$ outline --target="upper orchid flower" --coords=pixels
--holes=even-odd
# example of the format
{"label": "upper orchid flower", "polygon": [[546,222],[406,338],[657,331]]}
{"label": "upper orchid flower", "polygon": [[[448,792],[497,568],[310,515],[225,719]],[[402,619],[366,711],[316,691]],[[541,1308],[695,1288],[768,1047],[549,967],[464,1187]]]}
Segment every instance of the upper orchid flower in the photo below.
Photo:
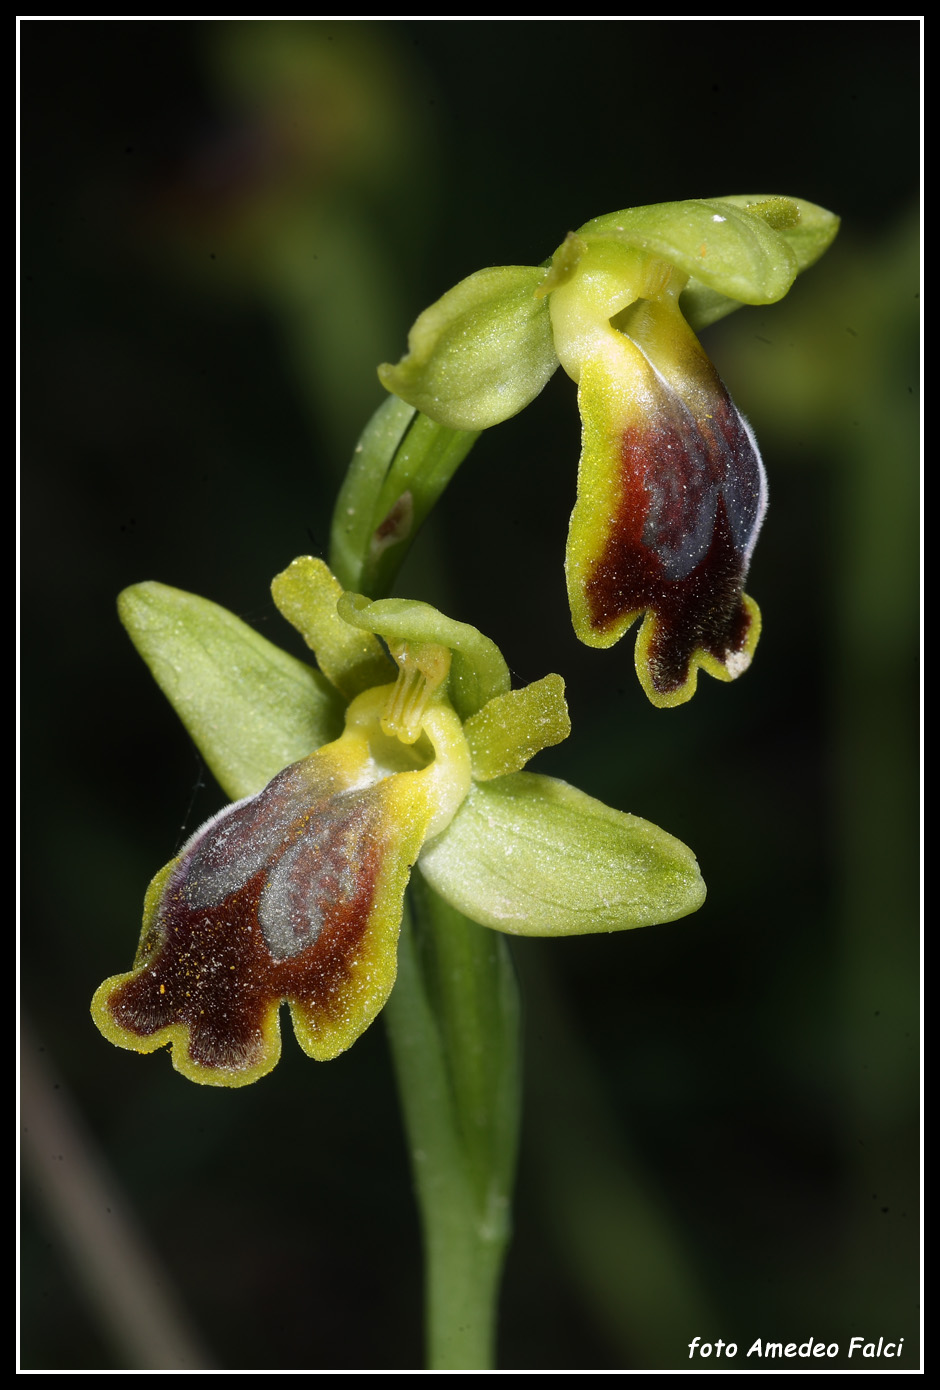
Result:
{"label": "upper orchid flower", "polygon": [[577,496],[568,537],[566,568],[570,606],[577,635],[590,646],[609,647],[644,614],[636,646],[637,674],[652,703],[673,706],[692,697],[699,667],[727,681],[746,670],[760,634],[760,610],[742,589],[766,505],[766,482],[756,440],[693,333],[743,304],[770,304],[785,295],[797,275],[821,255],[839,230],[836,216],[802,199],[754,196],[687,201],[633,209],[595,219],[568,236],[549,264],[485,269],[463,281],[419,317],[409,335],[409,353],[396,365],[379,368],[386,388],[444,426],[480,431],[517,413],[539,393],[559,363],[577,383],[583,434]]}
{"label": "upper orchid flower", "polygon": [[239,799],[199,829],[150,885],[134,968],[104,981],[91,1004],[95,1022],[110,1041],[143,1053],[170,1044],[176,1068],[195,1082],[240,1087],[267,1073],[279,1059],[279,1005],[288,1002],[298,1042],[314,1058],[330,1059],[351,1045],[381,1010],[393,986],[404,891],[414,863],[439,895],[478,923],[515,934],[556,935],[606,931],[672,920],[698,908],[705,892],[693,854],[680,842],[643,820],[608,808],[561,781],[520,771],[534,753],[565,738],[570,729],[560,676],[550,676],[514,692],[499,649],[474,628],[448,619],[424,603],[347,595],[321,560],[299,559],[273,582],[274,601],[317,653],[319,672],[296,662],[217,605],[160,585],[138,585],[121,596],[121,617],[227,792]]}

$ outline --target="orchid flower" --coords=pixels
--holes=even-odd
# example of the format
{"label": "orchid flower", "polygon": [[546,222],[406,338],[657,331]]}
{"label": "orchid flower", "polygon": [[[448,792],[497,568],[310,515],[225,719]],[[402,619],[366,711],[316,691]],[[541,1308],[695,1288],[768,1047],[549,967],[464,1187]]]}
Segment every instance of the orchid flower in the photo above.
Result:
{"label": "orchid flower", "polygon": [[407,356],[378,370],[387,389],[437,422],[452,429],[479,431],[516,414],[541,391],[559,363],[577,384],[583,446],[565,559],[569,599],[576,635],[589,646],[609,647],[641,617],[635,657],[638,676],[652,704],[665,708],[686,702],[695,692],[698,668],[728,682],[751,663],[760,630],[760,610],[743,588],[767,501],[766,479],[756,440],[694,334],[743,304],[765,305],[783,298],[797,276],[826,250],[839,229],[836,216],[804,200],[774,196],[737,196],[652,205],[595,218],[567,237],[549,263],[484,269],[462,281],[419,317],[409,335]]}
{"label": "orchid flower", "polygon": [[280,1054],[279,1010],[287,1002],[298,1041],[306,1054],[323,1061],[347,1049],[378,1015],[393,988],[404,892],[414,866],[437,894],[479,924],[512,934],[554,936],[615,930],[673,920],[697,909],[705,894],[695,857],[682,843],[642,819],[613,810],[558,779],[521,771],[536,751],[565,739],[570,728],[561,677],[553,675],[514,691],[500,650],[473,627],[449,619],[424,603],[347,594],[324,563],[308,557],[297,560],[272,584],[275,603],[317,654],[318,671],[281,652],[231,614],[204,599],[156,584],[137,585],[120,596],[123,622],[234,803],[199,828],[148,889],[139,948],[131,971],[107,979],[94,996],[92,1015],[105,1038],[143,1054],[169,1044],[176,1069],[198,1083],[241,1087],[271,1071]]}

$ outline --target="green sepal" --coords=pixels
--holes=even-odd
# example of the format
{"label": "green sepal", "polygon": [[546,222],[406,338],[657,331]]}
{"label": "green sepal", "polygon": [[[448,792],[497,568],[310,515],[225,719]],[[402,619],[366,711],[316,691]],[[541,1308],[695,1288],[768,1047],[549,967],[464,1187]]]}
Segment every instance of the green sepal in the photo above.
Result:
{"label": "green sepal", "polygon": [[[737,195],[718,200],[745,207],[754,215],[763,218],[787,241],[796,258],[798,274],[814,264],[830,246],[839,230],[840,219],[828,210],[801,199],[776,197],[768,195]],[[680,306],[687,321],[697,333],[741,307],[739,301],[705,285],[693,276],[680,298]],[[778,211],[781,204],[796,209],[798,216],[794,221]]]}
{"label": "green sepal", "polygon": [[749,195],[725,195],[717,201],[745,209],[753,216],[759,217],[787,241],[796,257],[798,273],[802,273],[819,259],[833,242],[840,228],[840,217],[820,206],[800,198],[753,194]]}
{"label": "green sepal", "polygon": [[839,219],[824,209],[804,200],[768,195],[737,195],[728,197],[659,204],[626,210],[594,219],[579,229],[579,235],[587,244],[612,237],[626,245],[641,248],[665,260],[690,277],[681,301],[684,314],[694,330],[702,327],[743,304],[773,304],[785,295],[799,272],[811,265],[825,250],[838,231]]}
{"label": "green sepal", "polygon": [[481,710],[466,721],[464,731],[470,749],[474,779],[485,781],[521,770],[532,757],[544,748],[557,745],[569,736],[571,727],[564,692],[564,681],[558,674],[551,674],[525,687],[494,697]]}
{"label": "green sepal", "polygon": [[444,899],[477,922],[514,935],[559,936],[619,930],[671,921],[695,911],[705,899],[705,889],[694,854],[683,843],[645,820],[613,810],[562,781],[536,774],[520,772],[475,786],[443,835],[424,847],[419,866],[425,878]]}
{"label": "green sepal", "polygon": [[460,282],[419,316],[409,334],[407,355],[396,365],[386,363],[379,366],[379,377],[386,388],[439,423],[458,430],[481,430],[499,423],[519,412],[539,394],[557,366],[547,301],[535,293],[548,271],[541,267],[511,266],[483,269]]}
{"label": "green sepal", "polygon": [[281,769],[337,737],[343,728],[343,701],[327,680],[318,672],[276,647],[229,611],[200,597],[151,581],[130,587],[118,597],[119,618],[164,694],[172,704],[216,779],[229,797],[236,799],[259,792]]}
{"label": "green sepal", "polygon": [[377,638],[371,633],[346,623],[337,613],[337,604],[343,593],[343,587],[324,562],[318,558],[306,556],[296,559],[271,582],[272,597],[281,614],[297,629],[316,656],[321,671],[348,700],[368,689],[389,683],[396,678],[397,669]]}
{"label": "green sepal", "polygon": [[509,669],[497,646],[471,625],[448,618],[430,605],[419,601],[396,598],[371,601],[361,595],[346,593],[339,602],[338,612],[345,621],[380,636],[388,643],[430,643],[448,648],[452,656],[448,691],[455,710],[462,719],[468,719],[494,697],[508,691],[510,686]]}

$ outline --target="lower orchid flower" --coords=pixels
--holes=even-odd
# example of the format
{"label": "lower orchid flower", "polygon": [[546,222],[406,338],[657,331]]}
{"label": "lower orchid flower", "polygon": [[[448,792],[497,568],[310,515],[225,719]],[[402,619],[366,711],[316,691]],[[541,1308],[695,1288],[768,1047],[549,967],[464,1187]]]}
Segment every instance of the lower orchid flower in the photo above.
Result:
{"label": "lower orchid flower", "polygon": [[318,672],[292,659],[217,605],[157,584],[138,585],[121,596],[123,621],[225,789],[238,799],[197,831],[150,885],[134,968],[104,981],[91,1003],[95,1022],[110,1042],[145,1053],[170,1044],[175,1068],[197,1083],[247,1085],[273,1069],[280,1052],[279,1011],[286,1001],[300,1047],[313,1058],[328,1060],[348,1048],[380,1012],[393,987],[405,888],[415,866],[435,892],[476,922],[507,933],[550,936],[617,930],[673,920],[700,907],[705,891],[692,851],[657,827],[599,803],[562,781],[521,770],[534,753],[565,738],[570,730],[561,677],[551,675],[515,692],[499,649],[473,627],[452,621],[424,603],[346,595],[322,561],[299,559],[273,582],[275,602],[318,655]]}
{"label": "lower orchid flower", "polygon": [[749,666],[760,632],[760,613],[743,588],[766,505],[766,482],[756,440],[693,333],[744,304],[771,304],[784,296],[796,277],[826,250],[840,225],[834,215],[804,200],[763,196],[694,200],[630,209],[595,219],[568,236],[549,264],[485,269],[463,280],[420,316],[409,334],[409,353],[396,365],[379,368],[387,389],[445,427],[482,430],[518,412],[540,392],[559,363],[578,385],[583,447],[565,560],[569,598],[576,635],[589,646],[608,647],[641,617],[635,663],[642,686],[655,706],[673,706],[692,698],[700,668],[723,680],[733,680]]}

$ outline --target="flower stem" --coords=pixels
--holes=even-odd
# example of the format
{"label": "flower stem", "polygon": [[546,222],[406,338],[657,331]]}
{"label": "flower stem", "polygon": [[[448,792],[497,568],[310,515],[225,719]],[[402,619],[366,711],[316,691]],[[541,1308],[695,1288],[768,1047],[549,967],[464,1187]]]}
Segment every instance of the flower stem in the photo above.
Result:
{"label": "flower stem", "polygon": [[520,1039],[518,991],[507,943],[501,935],[478,927],[437,897],[415,874],[412,893],[414,918],[405,913],[399,950],[399,975],[385,1015],[399,1088],[422,1221],[425,1254],[427,1362],[429,1369],[489,1369],[494,1367],[498,1290],[511,1227],[511,1193],[517,1153],[520,1106]]}
{"label": "flower stem", "polygon": [[331,527],[330,566],[345,588],[379,598],[388,592],[418,531],[480,433],[446,428],[391,395],[375,413],[363,431],[338,496]]}
{"label": "flower stem", "polygon": [[[498,1289],[510,1232],[512,1186],[517,1155],[521,1088],[519,1008],[515,976],[504,937],[480,927],[443,902],[415,872],[406,902],[399,948],[397,983],[384,1012],[398,1084],[422,1222],[425,1255],[427,1363],[430,1369],[489,1369],[494,1365]],[[448,429],[391,396],[372,417],[362,434],[336,503],[331,534],[330,565],[344,587],[377,598],[387,594],[420,526],[477,438],[479,432]]]}

